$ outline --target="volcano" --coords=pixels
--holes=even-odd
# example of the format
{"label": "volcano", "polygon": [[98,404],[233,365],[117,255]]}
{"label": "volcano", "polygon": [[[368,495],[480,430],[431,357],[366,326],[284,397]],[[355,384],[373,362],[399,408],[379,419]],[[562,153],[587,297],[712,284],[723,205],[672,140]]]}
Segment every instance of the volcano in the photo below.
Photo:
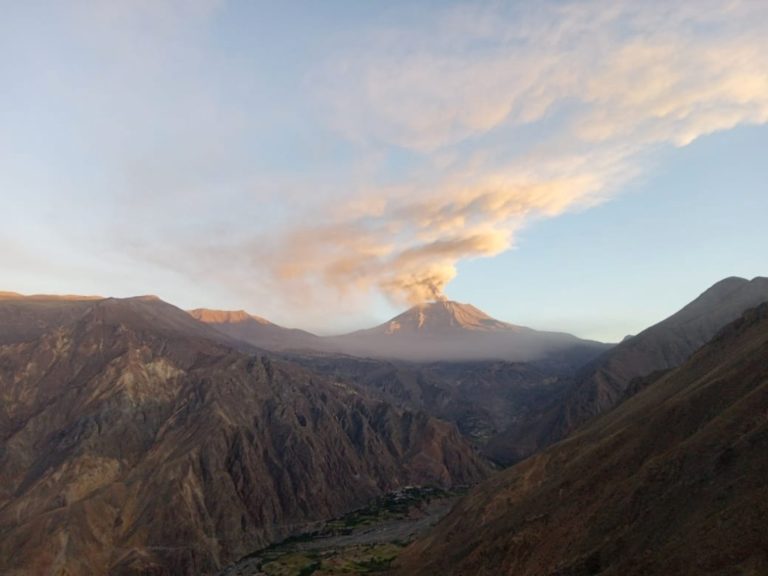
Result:
{"label": "volcano", "polygon": [[467,332],[512,332],[531,331],[525,328],[497,320],[470,304],[464,304],[447,300],[441,300],[433,302],[417,305],[381,325],[358,333],[394,335],[413,334],[427,335],[439,337]]}
{"label": "volcano", "polygon": [[528,361],[546,358],[551,355],[574,351],[588,355],[598,353],[606,348],[604,344],[582,340],[572,335],[558,332],[543,332],[497,320],[472,305],[448,300],[440,300],[417,305],[379,326],[332,338],[336,347],[351,355],[418,361],[451,361],[494,360]]}

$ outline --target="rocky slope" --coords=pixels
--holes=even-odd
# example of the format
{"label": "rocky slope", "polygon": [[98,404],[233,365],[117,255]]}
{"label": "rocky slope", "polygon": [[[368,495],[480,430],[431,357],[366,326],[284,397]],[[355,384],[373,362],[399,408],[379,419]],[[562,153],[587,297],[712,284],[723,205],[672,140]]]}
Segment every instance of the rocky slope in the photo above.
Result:
{"label": "rocky slope", "polygon": [[568,334],[538,331],[495,320],[473,306],[445,300],[415,306],[380,326],[325,340],[338,350],[356,356],[405,360],[419,362],[444,361],[469,361],[498,359],[517,362],[537,360],[556,356],[577,357],[583,363],[607,349],[604,344],[582,340]]}
{"label": "rocky slope", "polygon": [[768,278],[758,277],[750,281],[742,278],[729,278],[717,283],[677,313],[633,337],[628,338],[577,373],[570,390],[564,398],[556,400],[550,408],[531,418],[517,422],[509,430],[495,438],[489,451],[497,460],[511,462],[516,461],[564,437],[583,423],[616,405],[633,391],[632,383],[656,373],[678,367],[725,326],[736,319],[747,310],[768,300]]}
{"label": "rocky slope", "polygon": [[0,574],[207,574],[261,546],[304,528],[307,522],[338,515],[382,493],[408,484],[469,484],[481,479],[488,470],[451,425],[368,398],[352,387],[338,384],[290,364],[240,352],[221,340],[222,335],[178,309],[155,299],[65,301],[17,299],[17,304],[2,303],[3,318],[23,318],[0,326]]}
{"label": "rocky slope", "polygon": [[768,533],[764,527],[768,511],[768,364],[768,303],[746,313],[686,362],[562,442],[502,473],[471,492],[429,535],[412,545],[400,559],[398,574],[413,576],[427,575],[606,576],[743,574],[757,576],[768,572]]}

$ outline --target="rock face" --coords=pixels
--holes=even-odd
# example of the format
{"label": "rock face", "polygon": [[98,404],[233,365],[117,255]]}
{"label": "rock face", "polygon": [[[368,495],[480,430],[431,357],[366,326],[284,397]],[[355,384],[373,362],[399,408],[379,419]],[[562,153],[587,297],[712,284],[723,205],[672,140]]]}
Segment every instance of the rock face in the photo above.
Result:
{"label": "rock face", "polygon": [[358,389],[328,381],[292,364],[240,352],[227,344],[227,338],[178,309],[156,299],[73,301],[16,299],[0,304],[0,548],[0,574],[207,574],[259,547],[304,528],[307,522],[333,516],[361,505],[380,493],[409,484],[471,484],[482,478],[488,470],[451,425],[365,397]]}
{"label": "rock face", "polygon": [[498,359],[518,362],[535,360],[558,355],[577,355],[585,361],[605,350],[606,346],[599,343],[582,340],[568,334],[549,332],[541,332],[496,320],[471,305],[444,300],[416,306],[379,326],[326,340],[342,352],[357,356],[406,360],[419,362],[442,361],[465,361]]}
{"label": "rock face", "polygon": [[473,490],[429,535],[408,548],[400,561],[398,574],[413,576],[451,575],[578,576],[594,574],[617,576],[740,574],[755,576],[768,573],[768,531],[764,528],[768,510],[768,358],[768,303],[736,320],[679,368],[670,372],[566,440],[500,474]]}
{"label": "rock face", "polygon": [[494,440],[494,445],[489,447],[489,453],[501,461],[514,462],[566,436],[586,421],[616,405],[634,390],[632,383],[656,373],[679,366],[725,326],[739,317],[746,311],[768,300],[768,278],[759,277],[750,281],[742,278],[728,278],[714,285],[677,313],[637,335],[627,339],[598,358],[577,374],[569,392],[548,410],[532,418],[518,422],[509,430]]}
{"label": "rock face", "polygon": [[275,324],[261,317],[249,314],[244,311],[227,311],[204,309],[196,309],[188,312],[192,317],[204,323],[233,338],[262,349],[271,351],[304,350],[322,350],[324,345],[320,337],[302,330],[285,328]]}

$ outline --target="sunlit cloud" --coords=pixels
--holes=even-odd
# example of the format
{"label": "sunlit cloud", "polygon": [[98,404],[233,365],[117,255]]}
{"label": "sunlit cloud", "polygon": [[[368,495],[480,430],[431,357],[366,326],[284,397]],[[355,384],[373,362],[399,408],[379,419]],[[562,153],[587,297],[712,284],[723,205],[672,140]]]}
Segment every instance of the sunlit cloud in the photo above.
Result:
{"label": "sunlit cloud", "polygon": [[[556,216],[566,211],[599,203],[619,192],[622,185],[647,168],[647,157],[661,145],[684,146],[704,135],[743,124],[768,121],[768,66],[763,56],[768,48],[768,5],[756,2],[695,2],[668,6],[664,3],[568,2],[506,8],[499,4],[447,10],[428,28],[380,31],[367,50],[328,63],[318,81],[335,128],[347,138],[365,145],[406,149],[423,160],[423,173],[441,173],[424,187],[366,189],[375,207],[367,217],[359,215],[360,200],[348,214],[331,211],[319,212],[330,224],[292,229],[272,257],[271,273],[288,285],[297,280],[334,286],[341,290],[381,290],[394,301],[413,302],[440,297],[462,259],[493,256],[513,246],[517,232],[533,218]],[[530,140],[516,143],[519,134]]]}
{"label": "sunlit cloud", "polygon": [[[652,170],[655,155],[715,132],[768,121],[768,4],[757,0],[482,2],[435,6],[428,17],[369,19],[359,27],[329,37],[295,63],[291,78],[282,65],[291,55],[254,50],[242,34],[230,45],[220,39],[229,29],[215,30],[232,6],[223,0],[110,2],[79,0],[64,8],[51,7],[47,27],[31,26],[40,14],[11,11],[0,25],[0,188],[17,202],[3,205],[11,220],[34,212],[49,244],[97,263],[93,274],[112,274],[113,283],[126,286],[126,269],[142,271],[135,283],[149,288],[162,277],[180,293],[232,302],[284,321],[307,320],[309,307],[323,315],[381,294],[397,305],[442,297],[463,261],[497,255],[516,246],[522,230],[538,220],[589,208],[618,195],[628,182]],[[393,14],[414,14],[393,4]]]}
{"label": "sunlit cloud", "polygon": [[414,303],[441,297],[446,284],[456,276],[456,264],[460,259],[496,255],[510,247],[515,233],[530,217],[556,215],[578,201],[587,202],[592,190],[599,189],[601,185],[591,179],[595,176],[546,181],[516,180],[499,173],[467,186],[444,184],[432,195],[414,190],[410,193],[398,192],[384,209],[377,203],[369,216],[357,214],[352,218],[339,217],[337,221],[326,225],[300,228],[282,236],[271,252],[262,255],[276,278],[288,286],[296,282],[302,294],[312,285],[331,286],[339,292],[380,290],[396,303]]}

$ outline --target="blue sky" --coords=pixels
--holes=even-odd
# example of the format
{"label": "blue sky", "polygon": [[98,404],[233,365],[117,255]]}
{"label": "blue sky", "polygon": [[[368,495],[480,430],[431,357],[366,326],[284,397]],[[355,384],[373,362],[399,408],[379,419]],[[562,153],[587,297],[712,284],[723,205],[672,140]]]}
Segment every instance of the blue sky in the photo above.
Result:
{"label": "blue sky", "polygon": [[[491,259],[480,259],[460,265],[458,277],[449,285],[448,294],[458,300],[472,299],[510,319],[551,329],[572,325],[576,331],[609,340],[623,337],[673,313],[712,284],[727,276],[755,277],[768,275],[768,227],[765,222],[768,207],[766,151],[768,147],[768,130],[762,127],[748,127],[708,136],[683,149],[672,150],[641,179],[625,188],[616,198],[595,208],[536,223],[521,233],[518,248]],[[504,282],[488,281],[503,273]]]}
{"label": "blue sky", "polygon": [[381,321],[406,305],[439,295],[473,303],[502,320],[613,341],[668,315],[721,277],[767,275],[765,254],[768,122],[768,5],[753,1],[650,3],[584,1],[518,2],[246,2],[161,0],[114,3],[73,0],[65,3],[31,2],[7,6],[0,27],[0,172],[2,289],[26,292],[94,293],[121,296],[152,292],[183,307],[243,308],[286,324],[333,332]]}

